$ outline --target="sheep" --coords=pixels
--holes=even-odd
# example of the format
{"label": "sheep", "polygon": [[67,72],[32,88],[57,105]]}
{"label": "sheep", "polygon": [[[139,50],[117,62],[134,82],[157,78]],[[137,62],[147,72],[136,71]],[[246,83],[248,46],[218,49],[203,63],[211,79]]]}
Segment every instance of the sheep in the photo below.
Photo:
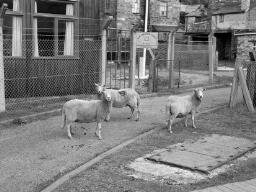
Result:
{"label": "sheep", "polygon": [[168,114],[169,118],[167,121],[167,127],[170,133],[172,133],[171,127],[173,122],[175,118],[180,118],[185,117],[185,127],[187,127],[188,114],[191,114],[192,122],[192,127],[195,128],[196,128],[195,121],[195,113],[197,112],[198,108],[202,101],[203,97],[203,91],[206,89],[202,88],[198,88],[196,89],[195,89],[192,95],[178,96],[170,96],[168,97],[168,101],[166,107],[166,112],[170,114]]}
{"label": "sheep", "polygon": [[101,123],[106,117],[108,113],[109,115],[111,108],[111,97],[110,93],[104,90],[103,89],[102,94],[103,99],[101,100],[83,100],[75,99],[68,101],[63,105],[62,114],[64,122],[63,127],[67,129],[68,136],[71,140],[72,139],[71,130],[70,132],[71,125],[73,122],[84,123],[97,122],[96,130],[95,133],[101,141],[102,138],[101,133]]}
{"label": "sheep", "polygon": [[[135,110],[136,112],[136,121],[139,121],[140,112],[139,108],[140,102],[140,97],[138,93],[133,89],[129,88],[125,88],[125,89],[116,90],[112,89],[106,89],[107,92],[108,91],[111,95],[112,100],[111,107],[120,108],[128,106],[131,110],[131,115],[127,118],[129,119],[133,118]],[[95,83],[96,90],[98,94],[98,97],[101,98],[102,90],[104,90],[105,88],[106,87]],[[109,121],[110,119],[110,112],[107,116],[106,121]]]}

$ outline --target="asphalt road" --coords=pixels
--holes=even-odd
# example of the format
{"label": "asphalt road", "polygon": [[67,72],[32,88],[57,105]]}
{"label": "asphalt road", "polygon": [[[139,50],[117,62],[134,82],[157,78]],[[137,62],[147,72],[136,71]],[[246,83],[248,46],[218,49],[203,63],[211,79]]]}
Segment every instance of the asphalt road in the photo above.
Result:
{"label": "asphalt road", "polygon": [[[158,126],[165,127],[165,104],[167,100],[167,95],[160,97],[154,97],[146,98],[141,100],[141,120],[137,122],[133,120],[127,120],[131,109],[127,108],[118,109],[114,108],[112,113],[110,122],[102,123],[102,132],[103,140],[99,140],[94,134],[96,123],[83,124],[82,126],[87,129],[87,134],[83,136],[83,130],[80,124],[75,125],[73,129],[75,133],[73,140],[69,140],[65,130],[61,129],[62,124],[62,120],[61,116],[55,116],[45,120],[35,121],[29,124],[6,129],[0,129],[0,173],[2,173],[0,179],[0,186],[1,192],[10,192],[17,191],[22,192],[37,191],[42,189],[43,185],[48,183],[63,174],[88,161],[97,155],[121,143],[126,140],[134,137],[139,134]],[[229,100],[230,87],[226,88],[216,89],[206,91],[205,96],[200,111],[206,110],[210,108],[227,104]]]}

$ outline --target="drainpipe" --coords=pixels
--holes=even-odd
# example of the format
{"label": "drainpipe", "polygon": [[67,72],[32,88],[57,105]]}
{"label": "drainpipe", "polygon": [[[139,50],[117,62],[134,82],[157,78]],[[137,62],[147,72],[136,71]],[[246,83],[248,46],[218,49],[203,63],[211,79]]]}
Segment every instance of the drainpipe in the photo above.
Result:
{"label": "drainpipe", "polygon": [[[145,79],[148,77],[145,75],[146,55],[146,48],[144,48],[143,51],[143,56],[144,57],[140,58],[139,65],[139,78],[141,79]],[[145,11],[144,29],[144,32],[147,32],[148,28],[147,29],[148,23],[148,12],[149,4],[149,0],[146,0]]]}

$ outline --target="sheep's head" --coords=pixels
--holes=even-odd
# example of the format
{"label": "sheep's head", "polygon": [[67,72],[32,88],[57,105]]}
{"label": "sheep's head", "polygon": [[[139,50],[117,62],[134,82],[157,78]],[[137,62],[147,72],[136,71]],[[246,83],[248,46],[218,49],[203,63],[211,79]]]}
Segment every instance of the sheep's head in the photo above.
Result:
{"label": "sheep's head", "polygon": [[104,86],[102,85],[96,84],[95,82],[95,87],[96,91],[98,94],[102,94],[103,90],[104,92],[106,88],[105,89],[105,84]]}
{"label": "sheep's head", "polygon": [[108,91],[104,90],[102,91],[103,99],[109,102],[112,100],[111,95],[112,94]]}
{"label": "sheep's head", "polygon": [[197,99],[201,101],[204,95],[203,91],[205,91],[205,88],[196,88],[194,91],[194,93]]}

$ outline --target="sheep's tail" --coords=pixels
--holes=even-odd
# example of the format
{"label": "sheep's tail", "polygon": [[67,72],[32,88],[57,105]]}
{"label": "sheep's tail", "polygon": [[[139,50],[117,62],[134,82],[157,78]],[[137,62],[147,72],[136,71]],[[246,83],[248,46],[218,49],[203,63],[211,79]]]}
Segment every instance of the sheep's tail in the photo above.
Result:
{"label": "sheep's tail", "polygon": [[62,109],[62,114],[63,124],[62,128],[63,130],[66,124],[66,116],[65,111],[66,110]]}

